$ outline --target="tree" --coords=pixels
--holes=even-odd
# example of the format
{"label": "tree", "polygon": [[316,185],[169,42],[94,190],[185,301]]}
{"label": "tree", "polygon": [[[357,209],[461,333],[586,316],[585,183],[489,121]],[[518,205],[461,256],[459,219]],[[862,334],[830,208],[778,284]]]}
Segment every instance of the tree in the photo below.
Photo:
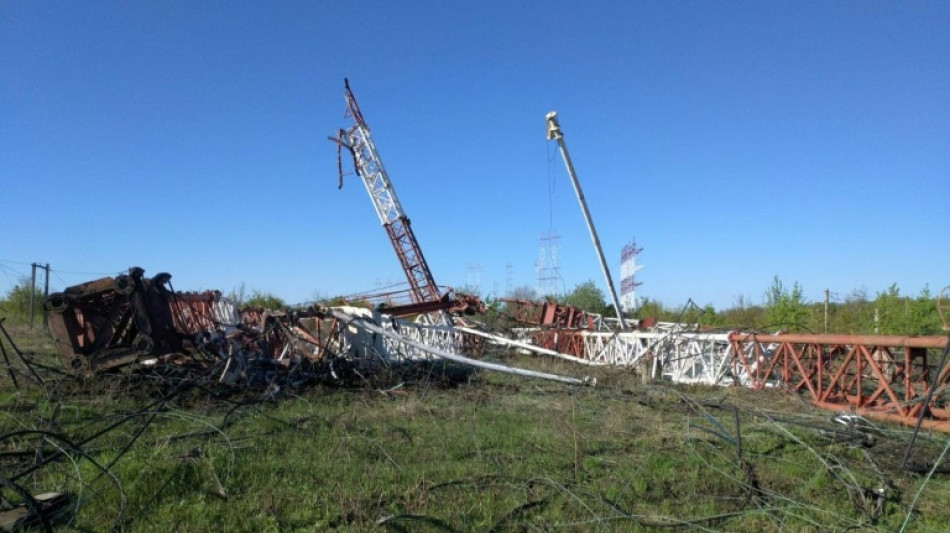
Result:
{"label": "tree", "polygon": [[531,301],[535,301],[539,298],[534,288],[526,285],[514,288],[506,297],[507,299]]}
{"label": "tree", "polygon": [[579,284],[569,293],[563,299],[565,304],[571,305],[577,308],[591,313],[604,314],[607,307],[603,291],[597,287],[593,281],[589,280]]}
{"label": "tree", "polygon": [[862,287],[853,290],[847,295],[842,303],[830,303],[829,308],[829,331],[833,332],[853,334],[867,334],[873,332],[873,306],[867,296],[867,289]]}
{"label": "tree", "polygon": [[943,327],[937,308],[936,298],[930,292],[929,285],[925,285],[916,299],[910,300],[908,308],[908,320],[909,330],[906,334],[919,335],[936,335],[942,333]]}
{"label": "tree", "polygon": [[641,299],[641,303],[637,310],[637,318],[641,320],[651,318],[658,320],[666,320],[667,311],[664,306],[660,301],[646,297]]}
{"label": "tree", "polygon": [[905,328],[904,319],[904,306],[897,283],[894,283],[884,291],[879,292],[874,302],[874,327],[875,333],[888,334],[898,334]]}
{"label": "tree", "polygon": [[256,308],[261,307],[272,310],[283,310],[286,306],[285,302],[280,298],[270,293],[260,291],[255,289],[245,303],[246,307]]}
{"label": "tree", "polygon": [[939,333],[941,329],[940,322],[936,308],[936,302],[930,293],[929,286],[925,286],[917,298],[901,297],[899,287],[894,283],[885,291],[879,292],[873,304],[875,316],[874,323],[874,328],[879,334],[896,335],[930,335]]}
{"label": "tree", "polygon": [[811,313],[808,307],[808,303],[804,299],[801,286],[795,282],[790,292],[776,274],[771,285],[766,294],[766,303],[765,318],[767,327],[786,327],[792,331],[800,331],[808,329],[808,320]]}
{"label": "tree", "polygon": [[751,304],[751,298],[741,294],[734,296],[734,301],[732,307],[724,310],[719,313],[719,324],[731,327],[755,329],[758,329],[764,319],[764,309],[760,306]]}
{"label": "tree", "polygon": [[711,303],[707,303],[702,309],[702,311],[698,318],[698,323],[705,326],[712,326],[720,324],[718,313],[716,312],[715,308]]}
{"label": "tree", "polygon": [[[0,315],[8,317],[14,320],[21,320],[29,318],[30,310],[30,278],[22,278],[17,285],[11,288],[0,302]],[[42,316],[42,308],[44,299],[42,291],[34,288],[33,301],[34,309],[37,316]]]}

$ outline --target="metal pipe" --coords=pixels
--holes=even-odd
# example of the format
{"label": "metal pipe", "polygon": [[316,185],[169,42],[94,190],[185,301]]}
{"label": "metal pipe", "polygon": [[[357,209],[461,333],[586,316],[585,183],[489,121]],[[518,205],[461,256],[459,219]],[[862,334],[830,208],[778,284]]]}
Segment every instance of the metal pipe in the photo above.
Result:
{"label": "metal pipe", "polygon": [[30,290],[29,304],[30,308],[30,328],[32,328],[34,324],[34,299],[35,295],[36,275],[37,263],[33,262],[31,266],[32,266],[32,270]]}
{"label": "metal pipe", "polygon": [[579,202],[605,278],[620,325],[620,329],[626,329],[626,325],[613,282],[591,217],[573,165],[561,133],[557,119],[557,114],[554,110],[546,114],[547,126],[547,139],[556,140],[568,171],[574,189]]}
{"label": "metal pipe", "polygon": [[49,295],[49,283],[50,267],[48,262],[45,266],[44,289],[44,294],[43,317],[43,327],[48,330],[48,310],[45,304],[45,302]]}
{"label": "metal pipe", "polygon": [[456,330],[464,332],[473,335],[482,337],[502,344],[535,352],[540,354],[549,355],[569,361],[586,365],[597,366],[601,366],[604,364],[589,360],[577,357],[551,350],[531,344],[513,340],[508,338],[483,332],[478,330],[466,327],[456,326]]}
{"label": "metal pipe", "polygon": [[948,342],[946,337],[932,336],[921,337],[876,335],[796,334],[751,334],[734,332],[729,334],[729,342],[789,343],[798,344],[856,345],[884,347],[938,348],[944,348]]}

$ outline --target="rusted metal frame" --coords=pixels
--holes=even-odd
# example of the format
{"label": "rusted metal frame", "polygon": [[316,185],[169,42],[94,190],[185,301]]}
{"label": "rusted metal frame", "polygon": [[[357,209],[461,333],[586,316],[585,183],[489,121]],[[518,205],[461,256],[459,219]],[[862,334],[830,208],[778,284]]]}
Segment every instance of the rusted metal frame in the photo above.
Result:
{"label": "rusted metal frame", "polygon": [[914,347],[943,349],[946,345],[948,340],[944,337],[930,336],[919,337],[915,336],[859,335],[813,334],[797,334],[784,333],[780,334],[733,334],[740,338],[747,337],[753,337],[764,343],[818,343],[826,345],[852,345],[856,344],[889,347],[903,347],[907,346]]}
{"label": "rusted metal frame", "polygon": [[737,337],[730,336],[730,342],[733,346],[734,359],[733,370],[734,379],[738,379],[743,374],[742,369],[749,382],[749,388],[756,389],[760,389],[758,367],[759,365],[750,364],[746,353],[743,344],[748,344],[752,351],[751,355],[754,361],[758,362],[759,358],[758,347],[758,343],[746,341],[744,342]]}
{"label": "rusted metal frame", "polygon": [[864,407],[863,402],[864,397],[863,392],[863,381],[865,360],[863,357],[864,347],[860,345],[856,345],[856,356],[855,360],[857,367],[853,383],[855,384],[854,388],[852,389],[855,393],[853,402],[849,398],[849,403],[858,407]]}
{"label": "rusted metal frame", "polygon": [[209,329],[202,324],[200,309],[201,302],[191,301],[187,301],[174,297],[169,302],[169,307],[177,329],[184,333],[196,333],[199,331]]}
{"label": "rusted metal frame", "polygon": [[93,341],[90,349],[90,353],[94,353],[111,345],[117,333],[121,339],[127,331],[133,317],[132,308],[127,305],[113,305],[106,319],[106,323],[109,327],[101,328]]}
{"label": "rusted metal frame", "polygon": [[[867,360],[872,371],[878,379],[880,383],[878,387],[867,399],[864,403],[867,405],[871,405],[877,402],[879,397],[886,392],[892,403],[891,405],[883,404],[897,409],[899,414],[903,416],[907,414],[906,409],[902,406],[900,401],[890,385],[889,381],[881,370],[877,361],[875,361],[866,346],[862,346],[862,354]],[[858,391],[863,394],[864,391]]]}
{"label": "rusted metal frame", "polygon": [[886,386],[879,386],[868,398],[868,403],[882,402],[886,404],[888,400],[881,400],[882,396],[886,394],[890,399],[889,405],[896,405],[901,414],[906,414],[907,408],[903,406],[893,385],[897,376],[898,366],[894,360],[894,356],[889,349],[875,346],[870,357],[875,363],[873,370],[881,384]]}
{"label": "rusted metal frame", "polygon": [[[326,357],[326,355],[329,351],[330,344],[333,339],[333,335],[327,333],[326,340],[323,344],[319,353],[320,357]],[[339,320],[334,316],[330,316],[329,332],[338,332],[340,329]],[[320,332],[322,335],[322,319],[317,323],[321,325]]]}
{"label": "rusted metal frame", "polygon": [[[860,362],[859,345],[855,344],[850,346],[845,358],[831,383],[835,390],[829,389],[829,394],[825,396],[824,401],[829,401],[833,398],[839,400],[843,398],[846,403],[848,403],[848,393],[860,386]],[[853,363],[857,369],[852,376],[849,372],[849,368]],[[831,392],[835,392],[833,397]]]}
{"label": "rusted metal frame", "polygon": [[160,273],[148,280],[141,279],[142,292],[141,296],[145,306],[145,312],[149,325],[148,333],[153,343],[153,348],[143,355],[159,355],[181,351],[184,332],[177,329],[169,303],[176,298],[176,294],[171,291],[165,286],[172,277],[166,273]]}
{"label": "rusted metal frame", "polygon": [[913,383],[911,382],[913,369],[914,350],[909,346],[904,346],[904,401],[908,402],[916,396]]}
{"label": "rusted metal frame", "polygon": [[535,302],[523,300],[502,299],[502,301],[514,307],[513,317],[516,321],[526,324],[567,329],[596,329],[599,316],[576,308],[570,305],[562,305],[553,301]]}
{"label": "rusted metal frame", "polygon": [[412,289],[411,296],[414,303],[419,303],[439,300],[440,294],[412,230],[410,221],[404,216],[400,216],[394,221],[384,225]]}
{"label": "rusted metal frame", "polygon": [[379,308],[383,313],[396,317],[403,317],[416,315],[451,309],[455,306],[456,302],[451,299],[451,294],[447,292],[435,300],[416,302],[411,304],[394,306],[387,306]]}
{"label": "rusted metal frame", "polygon": [[[787,358],[791,356],[792,361],[797,368],[801,377],[801,381],[793,387],[796,391],[801,389],[802,384],[807,386],[813,400],[819,396],[811,379],[815,372],[810,372],[805,369],[802,359],[807,352],[809,344],[802,345],[803,348],[801,354],[796,350],[794,345],[790,343],[783,344],[787,352],[785,368],[788,369],[788,365]],[[791,373],[786,381],[791,385]]]}
{"label": "rusted metal frame", "polygon": [[[909,410],[901,405],[901,401],[891,386],[886,377],[866,346],[859,344],[852,344],[826,387],[822,386],[822,391],[816,398],[816,403],[839,405],[851,405],[862,408],[878,403],[880,396],[884,394],[891,400],[892,404],[885,403],[888,407],[896,409],[901,416],[907,416]],[[869,366],[871,371],[879,381],[879,385],[871,395],[865,395],[863,388],[864,365]],[[853,376],[849,376],[848,370],[853,364],[856,368]],[[835,346],[831,351],[836,351],[841,347]]]}
{"label": "rusted metal frame", "polygon": [[[903,372],[904,394],[904,403],[908,404],[907,416],[917,417],[919,413],[924,407],[922,403],[914,402],[918,395],[916,389],[916,385],[913,380],[913,373],[914,369],[913,360],[915,357],[914,352],[921,350],[910,347],[904,347],[904,368]],[[923,349],[923,360],[926,361],[926,355],[927,351]],[[920,392],[925,394],[925,390]],[[926,382],[924,382],[925,387],[926,389]]]}
{"label": "rusted metal frame", "polygon": [[[856,351],[853,345],[846,353],[840,366],[834,372],[826,388],[822,391],[817,399],[820,402],[827,402],[836,391],[844,389],[846,386],[842,380],[852,359],[856,356]],[[832,369],[834,368],[832,364]]]}
{"label": "rusted metal frame", "polygon": [[[950,365],[946,365],[944,368],[940,369],[936,382],[938,385],[942,383],[946,383],[950,377]],[[930,387],[925,379],[924,384]]]}
{"label": "rusted metal frame", "polygon": [[139,272],[133,272],[133,278],[135,285],[135,290],[128,296],[133,310],[136,328],[139,335],[146,335],[152,338],[152,328],[148,313],[149,311],[145,296],[145,289],[141,274],[135,275]]}
{"label": "rusted metal frame", "polygon": [[[133,311],[124,299],[118,299],[114,289],[117,280],[111,278],[104,278],[68,288],[63,292],[51,295],[44,304],[51,310],[49,325],[51,333],[57,341],[57,348],[67,367],[75,371],[84,367],[89,368],[96,366],[97,354],[102,354],[107,360],[116,350],[116,346],[131,342],[127,337],[133,318]],[[122,316],[117,322],[115,316]]]}
{"label": "rusted metal frame", "polygon": [[[799,389],[806,385],[815,404],[827,408],[839,408],[843,405],[850,405],[868,414],[886,414],[885,410],[897,412],[887,418],[907,423],[908,409],[900,405],[899,399],[867,347],[859,344],[850,347],[828,384],[824,385],[824,348],[815,342],[798,349],[790,343],[781,343],[773,354],[770,362],[763,370],[761,364],[751,365],[746,352],[733,338],[734,370],[742,366],[750,377],[752,388],[763,388],[768,376],[774,375],[776,368],[780,368],[782,381],[792,386],[796,375],[802,379],[792,388]],[[864,394],[862,377],[865,365],[870,366],[871,371],[879,381],[877,389],[870,395]],[[758,363],[762,361],[763,343],[761,338],[756,338],[749,348]],[[805,360],[810,351],[816,367],[808,371]],[[892,403],[878,401],[885,393]],[[839,351],[841,346],[830,346],[831,354]],[[858,368],[850,377],[848,370],[853,365]],[[816,383],[809,379],[820,375]],[[832,402],[831,398],[841,398]]]}
{"label": "rusted metal frame", "polygon": [[[414,303],[438,300],[440,296],[439,291],[416,239],[409,220],[404,212],[371,137],[370,132],[347,81],[345,79],[345,97],[348,116],[353,118],[355,125],[349,129],[341,131],[336,141],[338,145],[347,147],[354,156],[355,169],[368,193],[381,223],[385,228],[409,283],[412,292],[411,296]],[[437,320],[451,326],[451,317],[443,311]]]}
{"label": "rusted metal frame", "polygon": [[104,278],[69,288],[48,298],[46,304],[51,311],[50,330],[57,342],[58,349],[68,368],[73,371],[93,372],[131,362],[141,356],[157,353],[170,353],[181,349],[181,336],[173,324],[168,301],[169,292],[163,285],[171,276],[160,274],[151,280],[143,279],[144,270],[134,267],[128,273],[114,278]]}
{"label": "rusted metal frame", "polygon": [[357,102],[349,86],[347,77],[344,79],[345,87],[345,98],[347,106],[345,114],[345,118],[353,118],[358,125],[364,128],[369,129],[362,115]]}
{"label": "rusted metal frame", "polygon": [[569,330],[557,329],[542,329],[535,332],[534,336],[536,344],[546,349],[581,358],[585,358],[583,337],[580,336],[579,332]]}
{"label": "rusted metal frame", "polygon": [[214,302],[220,297],[220,293],[211,290],[198,293],[170,293],[168,304],[176,328],[182,333],[193,334],[203,331],[213,330],[219,326],[214,316]]}
{"label": "rusted metal frame", "polygon": [[[784,366],[786,362],[782,352],[783,343],[779,343],[778,347],[772,355],[771,359],[768,361],[764,372],[761,372],[761,376],[766,380],[776,372],[775,368],[780,362]],[[753,341],[757,349],[757,361],[761,359],[762,355],[760,342]],[[784,375],[780,373],[780,377],[783,383],[788,383]],[[762,365],[757,365],[757,371],[760,366]],[[764,388],[764,382],[762,386]]]}

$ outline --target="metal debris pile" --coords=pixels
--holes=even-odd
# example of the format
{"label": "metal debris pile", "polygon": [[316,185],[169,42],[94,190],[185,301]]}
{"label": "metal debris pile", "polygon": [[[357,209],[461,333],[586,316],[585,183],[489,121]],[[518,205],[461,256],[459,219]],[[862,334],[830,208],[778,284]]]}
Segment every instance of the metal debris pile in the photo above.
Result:
{"label": "metal debris pile", "polygon": [[91,281],[51,295],[46,301],[50,329],[66,372],[76,375],[92,375],[127,367],[171,366],[190,369],[215,378],[220,384],[277,392],[284,387],[298,388],[319,379],[341,378],[341,368],[387,367],[421,361],[446,360],[469,366],[570,383],[584,383],[583,379],[558,376],[487,363],[462,354],[479,356],[480,338],[455,329],[452,324],[434,324],[423,321],[411,322],[396,317],[426,311],[470,312],[484,307],[476,298],[444,299],[439,307],[420,309],[414,304],[402,306],[380,305],[374,310],[355,306],[323,307],[278,311],[248,308],[239,310],[218,291],[176,292],[171,285],[171,275],[163,272],[149,279],[141,268],[133,267],[125,274]]}

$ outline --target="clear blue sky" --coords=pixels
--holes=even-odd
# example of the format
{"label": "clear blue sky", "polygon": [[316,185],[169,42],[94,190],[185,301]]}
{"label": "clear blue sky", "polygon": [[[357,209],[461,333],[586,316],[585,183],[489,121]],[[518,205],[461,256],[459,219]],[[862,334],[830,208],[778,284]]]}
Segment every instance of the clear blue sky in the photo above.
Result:
{"label": "clear blue sky", "polygon": [[560,268],[566,289],[590,278],[603,286],[597,262],[556,146],[544,139],[544,114],[555,108],[616,279],[621,248],[634,237],[644,247],[641,294],[676,306],[688,300],[725,307],[739,294],[758,302],[774,276],[803,285],[807,298],[818,301],[826,288],[842,297],[863,286],[871,296],[896,282],[906,294],[950,284],[950,240],[947,223],[950,188],[950,3],[942,2],[371,2],[50,2],[0,0],[0,290],[7,290],[33,261],[52,264],[54,289],[139,265],[151,273],[171,271],[176,289],[231,289],[240,284],[277,294],[290,302],[366,290],[404,278],[363,187],[352,177],[337,191],[336,147],[325,138],[344,125],[343,76],[348,77],[437,282],[461,287],[477,263],[483,292],[505,292],[507,262],[512,264],[514,285],[534,285],[540,234],[554,228],[560,238]]}

